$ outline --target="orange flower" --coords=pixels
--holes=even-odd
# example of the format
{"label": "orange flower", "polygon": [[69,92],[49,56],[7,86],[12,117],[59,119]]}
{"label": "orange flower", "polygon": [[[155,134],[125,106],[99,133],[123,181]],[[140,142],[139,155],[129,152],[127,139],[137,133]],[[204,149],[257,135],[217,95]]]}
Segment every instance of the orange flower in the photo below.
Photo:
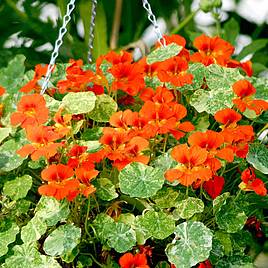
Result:
{"label": "orange flower", "polygon": [[181,87],[185,85],[186,84],[191,84],[193,79],[193,75],[189,73],[187,73],[188,67],[188,63],[180,57],[176,56],[178,57],[173,57],[163,62],[159,63],[158,77],[161,82],[168,82],[175,86],[176,87]]}
{"label": "orange flower", "polygon": [[[211,157],[217,156],[229,162],[232,162],[234,158],[233,152],[231,149],[227,148],[220,149],[224,142],[224,136],[220,133],[211,130],[207,130],[207,131],[203,133],[201,132],[196,132],[189,136],[188,141],[188,142],[192,147],[192,145],[196,145],[209,151]],[[219,165],[221,166],[220,162]]]}
{"label": "orange flower", "polygon": [[46,122],[48,118],[49,110],[47,109],[45,100],[42,95],[37,94],[33,94],[31,95],[23,96],[17,105],[17,112],[14,112],[11,116],[10,120],[12,125],[16,125],[20,124],[21,128],[25,128],[29,126],[33,126],[42,124]]}
{"label": "orange flower", "polygon": [[72,114],[66,114],[62,115],[63,108],[60,108],[55,114],[53,119],[55,123],[54,128],[55,132],[56,132],[62,137],[66,136],[70,131],[71,127]]}
{"label": "orange flower", "polygon": [[193,183],[199,180],[201,181],[206,181],[212,178],[212,171],[205,165],[208,157],[208,152],[204,149],[194,145],[194,146],[189,147],[185,144],[180,144],[173,148],[171,155],[179,164],[173,169],[168,170],[165,174],[165,178],[169,181],[172,182],[176,180],[180,183],[185,186],[189,186]]}
{"label": "orange flower", "polygon": [[88,70],[84,71],[82,68],[83,64],[83,60],[70,60],[70,64],[71,65],[66,68],[66,80],[62,80],[57,83],[57,86],[59,90],[59,93],[63,94],[67,92],[74,92],[87,91],[88,89],[88,84],[92,81],[94,77],[94,73],[90,70]]}
{"label": "orange flower", "polygon": [[268,102],[267,102],[263,100],[253,100],[252,97],[256,92],[256,90],[250,82],[246,80],[240,80],[235,83],[232,85],[234,93],[239,97],[235,99],[234,98],[233,102],[241,112],[243,112],[247,109],[252,110],[254,110],[257,115],[261,113],[263,111],[268,110]]}
{"label": "orange flower", "polygon": [[241,177],[242,181],[239,186],[240,189],[244,191],[253,191],[257,194],[262,196],[266,196],[267,194],[267,190],[265,186],[265,185],[261,179],[256,178],[255,172],[254,172],[253,168],[248,168],[242,172]]}
{"label": "orange flower", "polygon": [[[86,150],[87,150],[87,146],[84,146],[74,145],[68,153],[68,154],[66,155],[70,157],[67,164],[69,167],[76,168],[80,165],[81,161],[81,160],[86,159],[86,158],[88,154],[85,154]],[[94,168],[94,165],[93,166]]]}
{"label": "orange flower", "polygon": [[38,83],[39,80],[46,74],[48,65],[43,65],[39,64],[35,66],[35,73],[33,79],[31,80],[19,90],[20,92],[27,93],[31,92],[33,90],[37,92],[39,92],[41,88]]}
{"label": "orange flower", "polygon": [[33,143],[31,144],[27,144],[17,151],[18,154],[22,157],[26,157],[31,154],[31,159],[35,161],[39,159],[42,155],[43,156],[48,159],[56,154],[58,149],[63,145],[59,143],[54,143],[55,140],[59,139],[59,138],[58,134],[53,131],[52,127],[46,126],[38,126],[36,127],[29,127],[26,129],[27,139],[31,141]]}
{"label": "orange flower", "polygon": [[174,100],[174,96],[172,92],[165,87],[161,87],[161,86],[156,88],[156,91],[155,91],[151,88],[146,88],[141,92],[140,97],[144,102],[149,101],[168,104],[172,102]]}
{"label": "orange flower", "polygon": [[202,35],[196,38],[195,39],[193,43],[193,44],[198,50],[199,51],[190,56],[192,62],[200,62],[207,66],[216,63],[225,67],[227,63],[234,51],[234,47],[229,43],[217,36],[212,38],[202,34]]}
{"label": "orange flower", "polygon": [[130,95],[133,96],[137,95],[139,92],[145,85],[143,74],[143,70],[140,65],[135,63],[131,64],[128,62],[124,62],[126,63],[120,63],[112,66],[109,70],[109,71],[113,76],[115,79],[112,84],[112,90],[121,90]]}
{"label": "orange flower", "polygon": [[237,122],[241,120],[242,116],[238,113],[232,109],[228,108],[226,108],[216,112],[216,114],[214,116],[215,120],[220,123],[224,125],[226,127],[231,125],[232,126],[236,125]]}
{"label": "orange flower", "polygon": [[131,253],[125,253],[124,255],[120,257],[119,262],[119,264],[121,268],[150,268],[147,262],[147,259],[145,254],[138,254],[134,255]]}
{"label": "orange flower", "polygon": [[[57,198],[55,199],[61,200],[67,197],[67,199],[71,201],[73,199],[73,195],[74,191],[76,193],[78,189],[79,185],[79,181],[76,179],[70,179],[74,174],[73,170],[69,167],[65,165],[61,164],[56,165],[54,164],[48,167],[41,172],[41,176],[43,180],[48,182],[48,184],[40,186],[38,190],[41,195],[51,196]],[[72,198],[69,197],[72,196]]]}
{"label": "orange flower", "polygon": [[1,96],[6,92],[5,88],[0,86],[0,96]]}

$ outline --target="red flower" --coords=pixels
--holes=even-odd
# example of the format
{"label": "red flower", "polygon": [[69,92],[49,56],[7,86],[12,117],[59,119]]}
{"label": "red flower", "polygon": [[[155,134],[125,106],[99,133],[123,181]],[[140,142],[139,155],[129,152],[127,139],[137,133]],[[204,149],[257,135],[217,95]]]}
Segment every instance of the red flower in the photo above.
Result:
{"label": "red flower", "polygon": [[138,254],[134,255],[130,253],[125,253],[124,255],[120,257],[119,262],[120,267],[123,268],[150,268],[148,264],[147,263],[147,259],[145,254]]}
{"label": "red flower", "polygon": [[19,125],[23,128],[30,126],[40,125],[46,122],[48,118],[49,111],[47,107],[46,108],[46,103],[44,97],[38,94],[33,94],[31,95],[23,96],[20,100],[17,105],[17,112],[14,112],[11,116],[11,123],[12,125],[16,125],[21,124]]}
{"label": "red flower", "polygon": [[158,77],[161,82],[168,82],[177,87],[181,87],[185,85],[186,84],[191,84],[193,79],[193,75],[189,73],[187,73],[188,67],[188,63],[180,57],[176,56],[178,57],[173,57],[163,62],[159,63]]}
{"label": "red flower", "polygon": [[135,63],[131,64],[128,62],[124,62],[126,63],[120,63],[112,66],[109,70],[109,71],[113,76],[115,79],[112,84],[112,90],[121,90],[130,95],[133,96],[137,95],[138,93],[145,85],[143,74],[143,70],[140,65]]}
{"label": "red flower", "polygon": [[194,53],[191,57],[191,61],[196,62],[200,62],[207,66],[216,63],[225,67],[227,63],[234,51],[234,47],[229,43],[217,36],[212,38],[207,36],[203,34],[195,39],[193,43],[194,47],[198,48],[198,52]]}
{"label": "red flower", "polygon": [[67,92],[74,92],[87,91],[88,89],[88,85],[94,78],[94,73],[90,70],[86,70],[86,71],[82,69],[83,64],[83,60],[70,60],[70,64],[71,65],[66,68],[66,80],[62,80],[57,83],[57,87],[58,87],[60,93],[63,94]]}
{"label": "red flower", "polygon": [[242,116],[240,114],[229,108],[225,108],[225,109],[218,111],[214,116],[215,120],[220,123],[226,126],[232,125],[236,125],[237,122],[241,120]]}
{"label": "red flower", "polygon": [[35,71],[34,78],[31,80],[25,85],[20,89],[20,92],[27,93],[31,92],[32,90],[36,90],[34,91],[39,92],[41,88],[38,83],[38,79],[39,80],[46,74],[48,65],[43,65],[39,64],[35,66]]}
{"label": "red flower", "polygon": [[31,144],[27,144],[17,151],[18,154],[22,157],[26,157],[31,154],[31,159],[35,161],[39,159],[42,155],[43,156],[48,159],[56,154],[58,149],[63,145],[59,143],[54,143],[58,138],[59,140],[59,135],[53,131],[52,127],[46,126],[38,126],[36,127],[29,127],[26,129],[27,139],[33,143]]}
{"label": "red flower", "polygon": [[208,157],[208,152],[204,149],[197,146],[193,146],[189,147],[185,144],[180,144],[172,149],[171,156],[180,164],[174,168],[169,170],[165,173],[165,177],[168,181],[172,182],[178,180],[182,185],[187,186],[191,185],[198,180],[202,181],[206,181],[212,178],[212,171],[205,165]]}
{"label": "red flower", "polygon": [[239,186],[240,189],[246,191],[253,191],[257,194],[261,196],[266,196],[267,192],[265,185],[261,179],[257,178],[253,169],[254,168],[248,168],[242,172],[241,177],[242,181]]}
{"label": "red flower", "polygon": [[1,96],[6,92],[5,88],[0,86],[0,96]]}
{"label": "red flower", "polygon": [[51,196],[57,198],[55,199],[61,200],[67,197],[68,200],[72,200],[71,195],[73,198],[73,192],[77,192],[79,185],[79,181],[76,179],[70,179],[74,174],[73,170],[69,167],[65,165],[61,164],[56,165],[54,164],[45,169],[41,172],[41,176],[43,180],[48,182],[48,184],[40,186],[38,190],[41,195]]}
{"label": "red flower", "polygon": [[213,267],[209,260],[207,260],[199,264],[200,265],[196,268],[213,268]]}
{"label": "red flower", "polygon": [[221,194],[222,191],[224,186],[225,181],[223,177],[214,175],[212,179],[208,181],[204,182],[203,187],[204,189],[212,199],[214,199]]}
{"label": "red flower", "polygon": [[254,100],[252,99],[252,95],[256,93],[256,90],[250,82],[246,80],[240,80],[233,84],[233,89],[234,93],[239,97],[235,99],[234,98],[233,102],[241,112],[243,112],[247,109],[252,110],[254,110],[257,115],[261,113],[263,111],[268,110],[268,102],[267,102],[263,100]]}

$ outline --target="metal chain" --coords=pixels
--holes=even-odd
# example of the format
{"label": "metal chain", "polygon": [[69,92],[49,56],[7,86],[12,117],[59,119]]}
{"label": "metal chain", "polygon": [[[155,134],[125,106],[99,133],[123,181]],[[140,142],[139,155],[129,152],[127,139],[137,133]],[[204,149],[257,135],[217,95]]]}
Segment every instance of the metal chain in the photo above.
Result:
{"label": "metal chain", "polygon": [[48,86],[49,81],[51,77],[52,72],[55,64],[55,62],[58,56],[60,48],[63,43],[63,38],[67,31],[67,26],[71,19],[71,14],[75,7],[75,1],[77,0],[70,0],[70,1],[67,6],[67,11],[64,17],[63,18],[63,23],[59,31],[59,34],[57,40],[56,40],[53,52],[51,56],[50,62],[49,62],[45,78],[40,94],[44,94]]}
{"label": "metal chain", "polygon": [[166,45],[166,41],[161,32],[159,28],[159,26],[157,22],[156,18],[151,9],[151,7],[148,1],[146,0],[142,0],[143,6],[144,8],[147,12],[149,21],[151,22],[154,28],[154,30],[157,36],[158,40],[157,40],[162,47],[165,47]]}
{"label": "metal chain", "polygon": [[97,0],[92,0],[91,15],[90,26],[89,37],[88,44],[89,48],[88,53],[88,62],[91,63],[92,61],[92,52],[93,48],[94,34],[95,22],[97,7]]}

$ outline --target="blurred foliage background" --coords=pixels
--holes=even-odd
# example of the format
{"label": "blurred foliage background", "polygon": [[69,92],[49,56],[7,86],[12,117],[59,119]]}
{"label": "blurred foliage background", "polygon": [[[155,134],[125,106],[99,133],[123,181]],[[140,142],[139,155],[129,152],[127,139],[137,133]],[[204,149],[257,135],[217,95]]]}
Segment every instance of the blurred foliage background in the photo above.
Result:
{"label": "blurred foliage background", "polygon": [[[153,11],[158,19],[162,17],[162,22],[165,33],[177,33],[187,38],[189,49],[193,39],[202,32],[212,35],[219,35],[238,47],[235,54],[238,60],[251,58],[254,64],[255,73],[266,73],[268,65],[268,35],[267,18],[260,13],[256,20],[251,16],[243,15],[239,9],[241,5],[246,4],[244,9],[248,9],[252,3],[258,12],[268,14],[260,5],[265,5],[265,0],[192,0],[151,0],[150,3]],[[0,67],[4,67],[16,54],[24,54],[27,59],[26,64],[27,68],[31,68],[38,63],[48,63],[52,49],[62,22],[62,18],[66,10],[67,0],[44,0],[40,1],[30,0],[0,0],[0,33]],[[150,23],[142,6],[142,0],[98,0],[94,46],[94,58],[106,52],[111,48],[134,47]],[[86,61],[88,48],[88,41],[91,5],[91,0],[77,0],[75,9],[57,62],[67,62],[69,58],[81,58]],[[245,11],[254,13],[254,9]],[[117,30],[115,26],[116,22],[119,26]]]}

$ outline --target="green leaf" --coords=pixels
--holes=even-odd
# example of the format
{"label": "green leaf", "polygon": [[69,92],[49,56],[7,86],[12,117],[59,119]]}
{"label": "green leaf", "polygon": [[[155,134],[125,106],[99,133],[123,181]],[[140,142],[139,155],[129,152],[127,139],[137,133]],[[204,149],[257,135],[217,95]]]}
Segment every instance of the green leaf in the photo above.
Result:
{"label": "green leaf", "polygon": [[24,243],[29,243],[34,242],[40,239],[42,235],[46,232],[47,228],[47,226],[45,222],[37,216],[34,216],[27,224],[27,225],[22,227],[21,232],[21,239],[22,239]]}
{"label": "green leaf", "polygon": [[256,89],[256,92],[254,97],[257,99],[260,99],[268,101],[268,79],[265,77],[261,77],[255,78],[257,77],[251,77],[249,80],[253,85]]}
{"label": "green leaf", "polygon": [[115,188],[114,184],[107,178],[100,178],[96,180],[97,196],[101,199],[106,201],[110,201],[118,197],[118,195]]}
{"label": "green leaf", "polygon": [[82,140],[89,141],[94,141],[99,140],[102,135],[103,134],[102,129],[101,127],[93,127],[95,128],[86,129],[82,134]]}
{"label": "green leaf", "polygon": [[224,37],[223,39],[229,42],[234,45],[235,45],[236,42],[235,42],[240,30],[239,24],[234,18],[230,18],[224,25]]}
{"label": "green leaf", "polygon": [[216,231],[214,235],[213,239],[217,240],[223,246],[224,254],[225,255],[230,255],[232,251],[232,243],[231,239],[230,234],[227,233],[222,231]]}
{"label": "green leaf", "polygon": [[204,210],[204,204],[202,200],[197,198],[189,197],[188,198],[181,201],[179,203],[177,206],[177,208],[173,211],[173,215],[174,219],[178,220],[179,219],[190,219],[194,214],[198,213],[202,213]]}
{"label": "green leaf", "polygon": [[170,188],[164,188],[164,187],[158,191],[151,199],[155,202],[157,207],[162,208],[168,208],[177,207],[177,204],[178,206],[180,200],[184,198],[184,194],[182,198],[182,194],[177,190],[177,191],[169,187]]}
{"label": "green leaf", "polygon": [[222,205],[226,204],[226,200],[229,198],[230,194],[229,192],[226,192],[222,194],[217,197],[213,200],[213,213],[215,214],[219,211],[222,206]]}
{"label": "green leaf", "polygon": [[254,168],[258,170],[264,174],[268,174],[268,151],[267,147],[263,144],[255,143],[249,145],[249,151],[246,158],[249,163],[253,165]]}
{"label": "green leaf", "polygon": [[94,109],[90,112],[88,116],[93,120],[97,122],[109,122],[109,120],[112,114],[116,112],[117,108],[117,103],[109,96],[105,94],[100,95],[96,96],[96,101]]}
{"label": "green leaf", "polygon": [[12,128],[8,127],[4,128],[0,128],[0,143],[6,138],[8,137],[12,130]]}
{"label": "green leaf", "polygon": [[0,257],[4,255],[8,252],[8,245],[12,243],[16,240],[16,236],[19,232],[19,228],[16,223],[12,222],[10,228],[9,228],[3,232],[0,233]]}
{"label": "green leaf", "polygon": [[93,222],[94,227],[96,231],[98,237],[101,241],[103,243],[107,240],[110,232],[114,227],[115,223],[113,219],[111,217],[104,213],[99,213]]}
{"label": "green leaf", "polygon": [[[97,11],[96,11],[98,15],[96,16],[95,23],[94,36],[93,49],[92,53],[93,55],[93,59],[96,60],[99,56],[104,54],[108,51],[107,32],[107,23],[105,11],[103,7],[103,3],[99,2],[97,6]],[[84,21],[87,20],[88,22],[88,11],[86,16],[85,14]],[[88,7],[88,5],[86,9],[90,8]],[[87,39],[86,42],[88,42]]]}
{"label": "green leaf", "polygon": [[69,253],[79,244],[81,236],[81,229],[71,224],[65,224],[67,225],[62,225],[52,232],[46,239],[43,246],[45,253],[51,256],[61,256]]}
{"label": "green leaf", "polygon": [[94,93],[92,92],[79,92],[75,93],[71,92],[64,96],[63,100],[62,98],[62,103],[68,112],[72,114],[82,114],[91,112],[94,108],[95,107],[96,97]]}
{"label": "green leaf", "polygon": [[35,210],[36,216],[44,221],[47,225],[48,226],[52,226],[56,225],[59,221],[65,221],[68,216],[70,212],[69,208],[69,204],[66,200],[58,201],[57,199],[50,197],[42,196],[37,205]]}
{"label": "green leaf", "polygon": [[247,217],[243,210],[236,204],[234,203],[233,198],[228,198],[225,203],[220,208],[217,212],[215,216],[216,222],[219,228],[227,232],[228,233],[233,233],[237,232],[243,228],[245,223],[247,219]]}
{"label": "green leaf", "polygon": [[56,100],[48,95],[46,94],[43,95],[43,96],[46,102],[46,107],[49,109],[50,113],[56,113],[58,111],[61,104],[61,102],[57,100]]}
{"label": "green leaf", "polygon": [[4,68],[0,69],[0,85],[5,88],[6,88],[7,92],[11,94],[15,93],[22,87],[23,83],[23,78],[25,69],[24,64],[24,62],[26,58],[24,55],[18,55],[13,59],[11,60],[6,68]]}
{"label": "green leaf", "polygon": [[232,256],[226,257],[222,259],[217,263],[216,268],[254,268],[255,266],[253,265],[251,257],[247,256],[236,255]]}
{"label": "green leaf", "polygon": [[130,195],[132,197],[136,197],[147,198],[152,196],[160,189],[161,189],[164,182],[163,173],[160,169],[151,167],[137,162],[135,162],[128,165],[120,172],[119,177],[119,185],[122,193]]}
{"label": "green leaf", "polygon": [[241,60],[250,54],[253,54],[258,51],[264,48],[268,44],[268,40],[266,39],[258,39],[253,41],[248,45],[242,49],[242,50],[238,55],[236,58],[236,60],[240,61]]}
{"label": "green leaf", "polygon": [[151,52],[147,57],[147,64],[152,64],[156,62],[161,62],[173,57],[179,54],[183,47],[178,45],[174,43],[170,43],[172,44],[167,45],[164,47],[160,47]]}
{"label": "green leaf", "polygon": [[164,239],[171,235],[174,232],[175,228],[175,221],[174,221],[172,216],[165,213],[166,212],[160,211],[159,212],[153,211],[148,211],[143,215],[138,218],[138,223],[142,229],[145,229],[148,234],[153,237],[157,239]]}
{"label": "green leaf", "polygon": [[61,268],[61,267],[57,261],[53,258],[48,256],[42,255],[38,252],[36,244],[28,243],[27,244],[17,245],[13,247],[14,254],[5,260],[5,262],[2,268],[20,268],[24,267],[31,268]]}
{"label": "green leaf", "polygon": [[28,175],[23,175],[22,177],[18,177],[14,180],[8,181],[4,184],[3,190],[3,194],[8,196],[13,200],[17,200],[26,197],[27,194],[30,189],[31,189],[32,185],[32,177]]}
{"label": "green leaf", "polygon": [[163,174],[169,169],[174,168],[177,164],[177,162],[171,157],[170,152],[170,151],[165,153],[164,153],[157,157],[156,157],[152,163],[152,166],[161,170]]}
{"label": "green leaf", "polygon": [[167,245],[166,250],[166,254],[170,263],[172,263],[177,267],[184,268],[188,268],[193,266],[200,262],[204,261],[209,257],[212,246],[212,233],[210,229],[206,227],[203,223],[199,222],[194,222],[190,221],[179,224],[176,228],[175,233],[175,239],[172,243]]}
{"label": "green leaf", "polygon": [[129,225],[119,222],[114,225],[114,228],[111,228],[110,232],[108,236],[108,245],[113,248],[119,253],[123,253],[132,249],[132,248],[136,243],[136,236],[135,232]]}
{"label": "green leaf", "polygon": [[26,140],[21,139],[17,140],[13,138],[7,141],[0,146],[0,173],[3,172],[8,172],[13,170],[20,166],[23,162],[24,158],[21,157],[15,152],[19,149],[26,143]]}

